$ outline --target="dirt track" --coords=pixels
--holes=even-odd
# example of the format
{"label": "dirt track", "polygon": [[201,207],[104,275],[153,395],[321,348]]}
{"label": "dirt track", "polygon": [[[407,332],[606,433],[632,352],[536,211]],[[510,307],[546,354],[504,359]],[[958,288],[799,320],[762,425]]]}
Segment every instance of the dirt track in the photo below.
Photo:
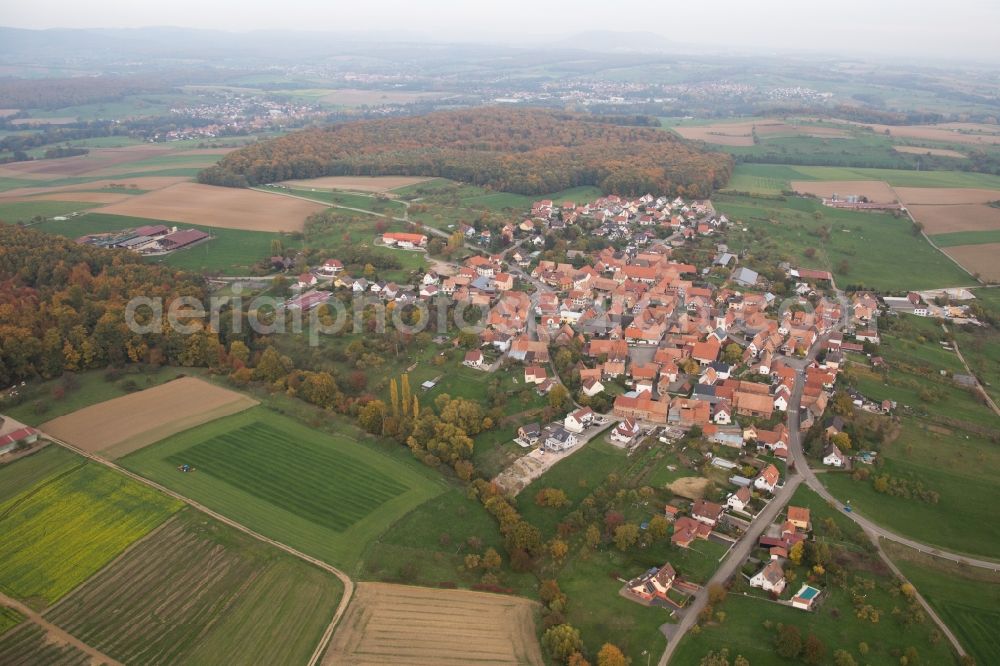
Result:
{"label": "dirt track", "polygon": [[217,187],[187,182],[177,184],[157,191],[132,197],[127,200],[101,208],[97,212],[148,218],[222,228],[279,232],[302,231],[307,215],[324,210],[325,205],[287,197],[276,197],[251,189]]}
{"label": "dirt track", "polygon": [[374,666],[384,664],[405,664],[409,666],[426,666],[479,664],[483,666],[517,664],[542,665],[543,660],[535,632],[533,616],[537,604],[525,599],[488,593],[416,587],[379,583],[358,583],[355,598],[336,633],[322,662],[326,666]]}
{"label": "dirt track", "polygon": [[255,400],[241,394],[221,388],[199,379],[188,377],[175,380],[162,385],[93,405],[45,423],[41,429],[88,452],[99,452],[111,458],[120,457],[181,431],[224,416],[242,411],[257,404]]}

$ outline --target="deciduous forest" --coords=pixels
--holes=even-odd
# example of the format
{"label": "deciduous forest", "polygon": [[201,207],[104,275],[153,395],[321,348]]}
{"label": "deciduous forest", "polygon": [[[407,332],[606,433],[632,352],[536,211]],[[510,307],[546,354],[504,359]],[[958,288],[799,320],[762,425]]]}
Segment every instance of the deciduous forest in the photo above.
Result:
{"label": "deciduous forest", "polygon": [[724,154],[699,151],[667,132],[649,127],[621,126],[594,121],[577,114],[536,109],[492,108],[432,113],[418,117],[371,120],[297,132],[235,151],[199,175],[202,183],[240,187],[278,181],[334,175],[405,175],[446,177],[498,190],[533,195],[585,185],[596,185],[608,192],[633,195],[651,192],[703,197],[728,180],[733,161]]}

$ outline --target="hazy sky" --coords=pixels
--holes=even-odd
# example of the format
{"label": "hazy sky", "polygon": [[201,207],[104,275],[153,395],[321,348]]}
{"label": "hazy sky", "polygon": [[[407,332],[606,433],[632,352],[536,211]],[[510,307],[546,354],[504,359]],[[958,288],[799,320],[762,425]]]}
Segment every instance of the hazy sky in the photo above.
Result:
{"label": "hazy sky", "polygon": [[685,3],[668,0],[371,0],[170,0],[166,2],[98,0],[0,0],[0,25],[29,28],[177,26],[235,30],[272,29],[276,28],[339,31],[385,30],[424,34],[441,41],[487,40],[519,43],[538,35],[563,35],[590,30],[648,31],[666,35],[671,41],[718,46],[819,50],[842,53],[872,53],[1000,60],[997,29],[1000,24],[1000,0],[845,0],[821,2],[806,0],[689,0]]}

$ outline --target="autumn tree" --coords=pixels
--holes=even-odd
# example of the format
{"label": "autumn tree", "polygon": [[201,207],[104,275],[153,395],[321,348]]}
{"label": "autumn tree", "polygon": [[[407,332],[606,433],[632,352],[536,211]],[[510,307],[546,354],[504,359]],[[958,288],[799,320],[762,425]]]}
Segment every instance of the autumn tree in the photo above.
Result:
{"label": "autumn tree", "polygon": [[597,666],[628,666],[628,660],[622,652],[616,645],[609,643],[605,643],[601,648],[597,656]]}
{"label": "autumn tree", "polygon": [[625,523],[615,528],[613,539],[617,548],[622,551],[629,549],[638,541],[639,533],[639,527],[633,523]]}
{"label": "autumn tree", "polygon": [[581,650],[583,646],[579,631],[575,628],[568,624],[561,624],[549,628],[542,636],[542,645],[553,660],[562,663],[566,663],[571,655]]}
{"label": "autumn tree", "polygon": [[785,624],[778,629],[775,645],[776,651],[780,656],[790,659],[797,657],[803,649],[803,642],[800,630],[795,625]]}

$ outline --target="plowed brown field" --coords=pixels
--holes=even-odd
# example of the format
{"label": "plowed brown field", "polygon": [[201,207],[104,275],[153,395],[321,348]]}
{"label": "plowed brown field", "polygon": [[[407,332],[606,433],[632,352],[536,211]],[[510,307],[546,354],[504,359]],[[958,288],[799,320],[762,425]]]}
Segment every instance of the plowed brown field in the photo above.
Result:
{"label": "plowed brown field", "polygon": [[957,261],[970,272],[978,273],[982,279],[993,282],[1000,282],[1000,263],[998,259],[1000,255],[1000,243],[986,243],[982,244],[957,246],[945,248],[942,250]]}
{"label": "plowed brown field", "polygon": [[250,408],[258,403],[254,399],[195,378],[185,377],[155,387],[93,405],[45,423],[39,428],[44,432],[89,452],[98,452],[110,458],[118,458],[181,431]]}
{"label": "plowed brown field", "polygon": [[468,665],[493,666],[527,664],[540,666],[544,663],[536,636],[533,615],[536,604],[526,599],[478,592],[446,590],[379,583],[359,583],[352,601],[334,636],[322,662],[324,666],[373,666],[387,664],[405,664],[409,666],[464,666]]}

